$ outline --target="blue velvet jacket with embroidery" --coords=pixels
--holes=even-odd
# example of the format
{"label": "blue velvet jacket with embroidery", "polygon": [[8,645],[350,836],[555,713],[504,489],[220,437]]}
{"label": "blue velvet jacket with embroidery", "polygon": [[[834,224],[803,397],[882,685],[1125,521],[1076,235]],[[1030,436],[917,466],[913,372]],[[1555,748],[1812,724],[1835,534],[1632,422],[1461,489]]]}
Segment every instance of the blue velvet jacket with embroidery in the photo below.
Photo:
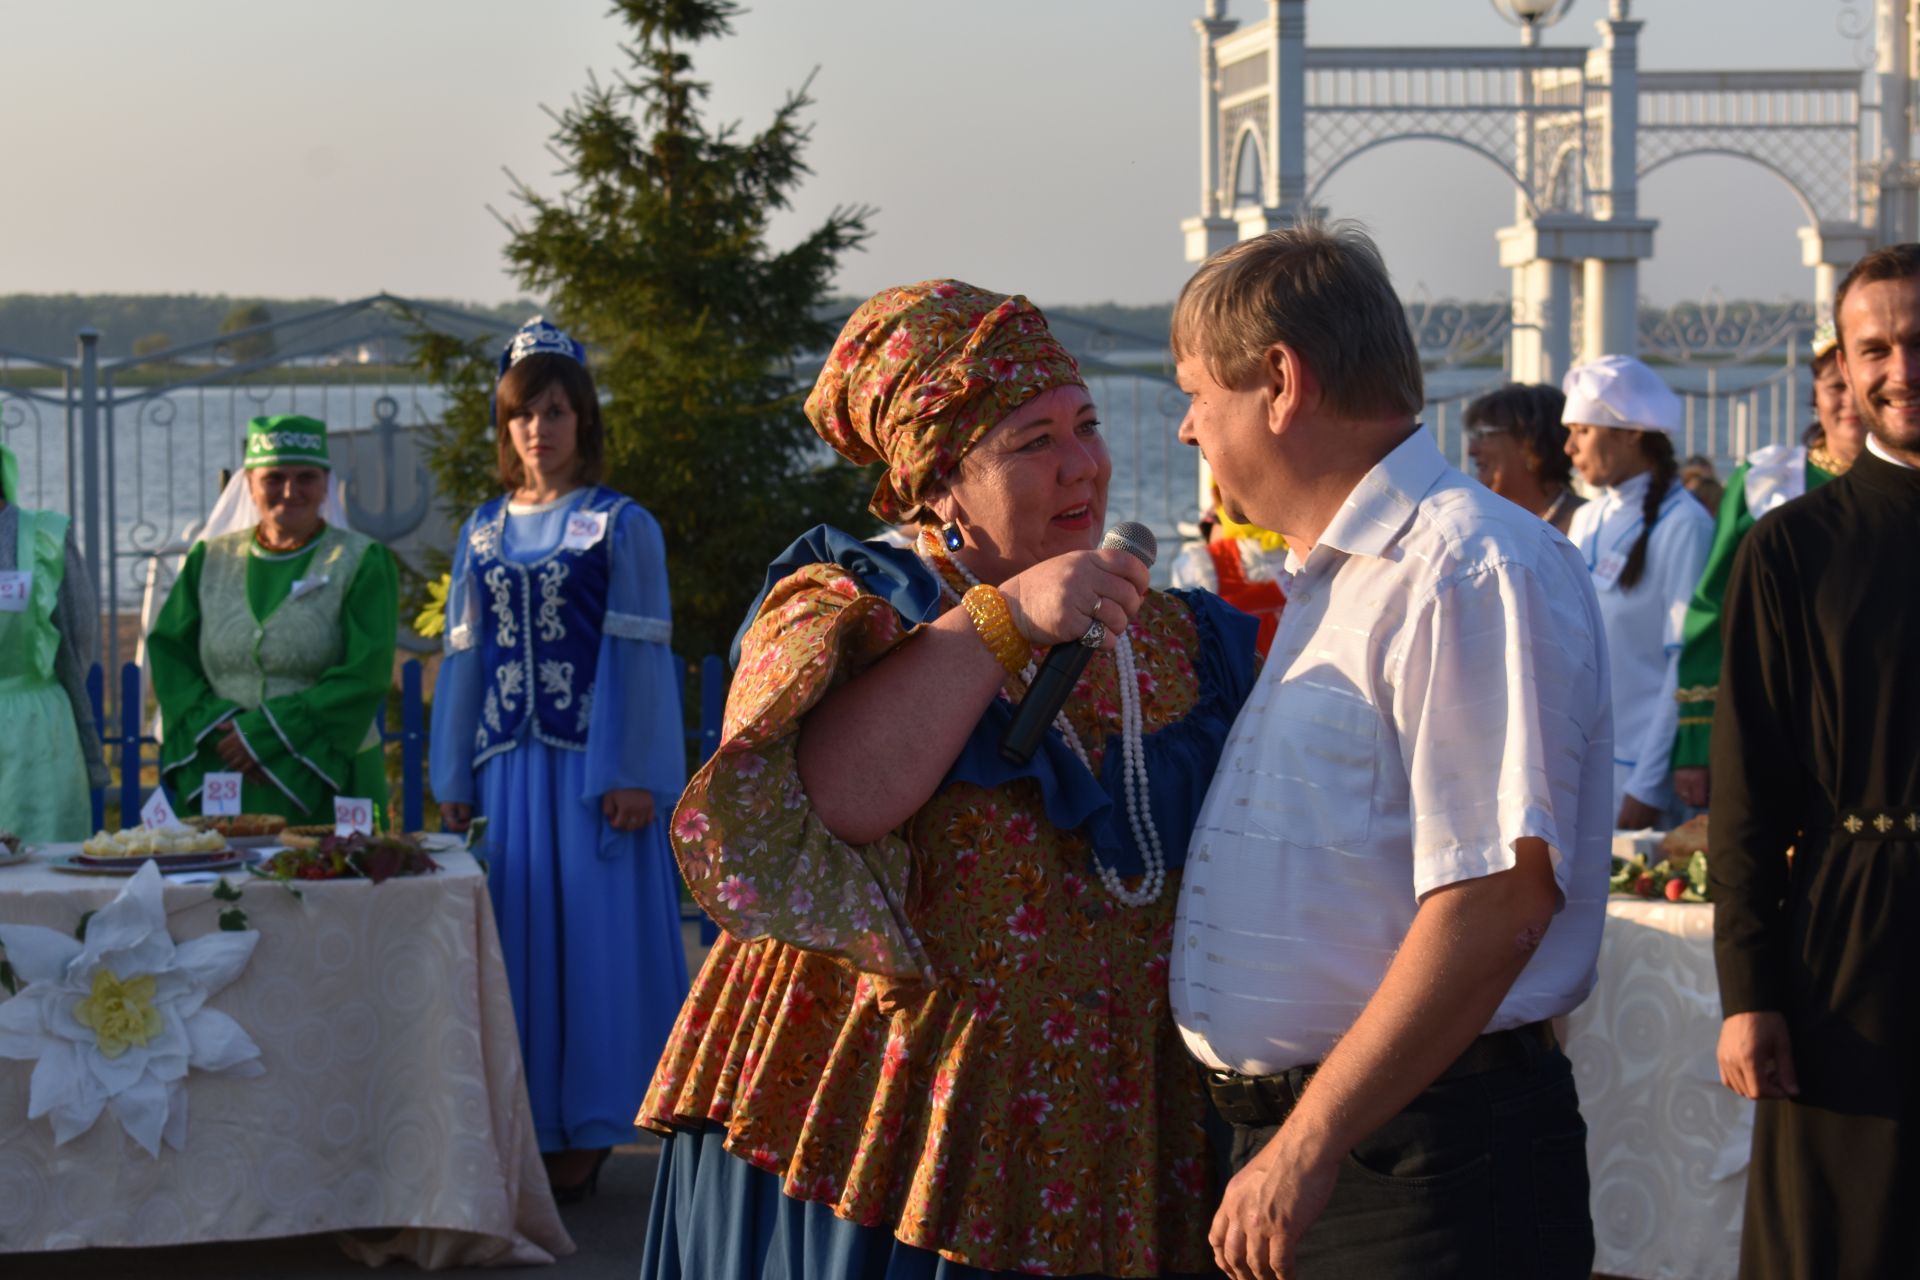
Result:
{"label": "blue velvet jacket with embroidery", "polygon": [[507,513],[504,495],[480,507],[472,524],[468,550],[470,574],[478,587],[478,614],[474,622],[485,689],[475,740],[474,766],[518,744],[528,730],[541,742],[571,750],[584,750],[591,713],[597,662],[607,609],[613,531],[620,509],[631,500],[602,486],[581,501],[570,517],[570,530],[592,523],[598,528],[569,536],[549,554],[522,565],[501,556],[501,538]]}

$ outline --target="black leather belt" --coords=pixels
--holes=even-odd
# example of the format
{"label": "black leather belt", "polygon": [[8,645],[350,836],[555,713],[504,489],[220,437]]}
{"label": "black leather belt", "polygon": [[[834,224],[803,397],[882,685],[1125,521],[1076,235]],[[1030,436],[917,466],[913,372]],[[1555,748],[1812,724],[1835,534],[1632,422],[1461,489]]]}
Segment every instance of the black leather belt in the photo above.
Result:
{"label": "black leather belt", "polygon": [[[1209,1071],[1205,1074],[1206,1087],[1218,1114],[1229,1123],[1249,1127],[1282,1125],[1320,1065],[1312,1064],[1271,1075],[1247,1076],[1231,1072]],[[1543,1021],[1480,1036],[1436,1079],[1435,1083],[1493,1071],[1528,1066],[1544,1052],[1555,1051],[1559,1045],[1549,1022]]]}

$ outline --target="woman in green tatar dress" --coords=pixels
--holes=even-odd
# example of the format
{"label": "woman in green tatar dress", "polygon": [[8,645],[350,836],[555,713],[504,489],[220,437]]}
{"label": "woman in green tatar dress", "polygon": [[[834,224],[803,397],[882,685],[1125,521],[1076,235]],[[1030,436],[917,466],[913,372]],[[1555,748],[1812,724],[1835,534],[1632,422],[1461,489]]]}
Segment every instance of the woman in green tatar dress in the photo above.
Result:
{"label": "woman in green tatar dress", "polygon": [[67,515],[18,507],[17,467],[12,453],[0,445],[0,727],[0,831],[12,832],[28,843],[84,840],[91,830],[89,788],[105,787],[109,780],[84,683],[95,656],[97,607],[83,563],[74,545]]}
{"label": "woman in green tatar dress", "polygon": [[217,770],[243,773],[242,809],[249,813],[279,813],[295,824],[332,824],[335,796],[366,797],[384,814],[387,785],[375,717],[391,683],[397,622],[397,578],[394,560],[386,547],[323,518],[330,469],[325,424],[303,416],[256,417],[248,426],[243,476],[259,518],[257,524],[195,543],[149,636],[155,690],[163,717],[162,776],[178,812],[197,812],[204,776]]}
{"label": "woman in green tatar dress", "polygon": [[1686,612],[1678,675],[1679,725],[1671,758],[1676,796],[1694,807],[1706,806],[1710,800],[1709,745],[1722,657],[1721,610],[1736,550],[1759,519],[1778,506],[1822,486],[1847,471],[1864,446],[1865,431],[1839,365],[1837,332],[1831,319],[1818,327],[1811,346],[1816,422],[1800,445],[1770,445],[1754,452],[1729,477],[1719,508],[1715,536],[1703,574]]}

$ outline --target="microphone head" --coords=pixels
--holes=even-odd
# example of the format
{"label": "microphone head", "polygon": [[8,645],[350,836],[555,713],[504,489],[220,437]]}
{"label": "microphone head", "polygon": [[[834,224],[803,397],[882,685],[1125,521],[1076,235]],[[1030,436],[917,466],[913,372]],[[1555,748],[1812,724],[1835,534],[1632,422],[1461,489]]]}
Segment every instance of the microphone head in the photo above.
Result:
{"label": "microphone head", "polygon": [[1133,521],[1123,521],[1112,526],[1105,534],[1100,545],[1102,549],[1119,549],[1128,552],[1150,569],[1154,565],[1157,555],[1157,539],[1151,528],[1141,523]]}

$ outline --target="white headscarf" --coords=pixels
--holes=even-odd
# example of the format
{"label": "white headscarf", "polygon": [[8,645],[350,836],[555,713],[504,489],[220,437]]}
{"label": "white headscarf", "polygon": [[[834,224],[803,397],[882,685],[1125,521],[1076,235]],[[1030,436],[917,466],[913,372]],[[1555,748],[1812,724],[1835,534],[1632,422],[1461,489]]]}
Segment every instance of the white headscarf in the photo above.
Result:
{"label": "white headscarf", "polygon": [[[242,529],[250,529],[259,523],[259,512],[250,491],[245,469],[234,472],[204,522],[188,526],[182,533],[181,541],[190,547],[195,541],[205,540]],[[338,471],[330,471],[326,495],[320,507],[320,518],[331,526],[344,529],[350,528],[341,495],[341,480]]]}
{"label": "white headscarf", "polygon": [[1608,355],[1576,367],[1566,375],[1563,386],[1566,399],[1562,424],[1579,424],[1675,434],[1682,430],[1684,414],[1681,400],[1652,369],[1633,356]]}

